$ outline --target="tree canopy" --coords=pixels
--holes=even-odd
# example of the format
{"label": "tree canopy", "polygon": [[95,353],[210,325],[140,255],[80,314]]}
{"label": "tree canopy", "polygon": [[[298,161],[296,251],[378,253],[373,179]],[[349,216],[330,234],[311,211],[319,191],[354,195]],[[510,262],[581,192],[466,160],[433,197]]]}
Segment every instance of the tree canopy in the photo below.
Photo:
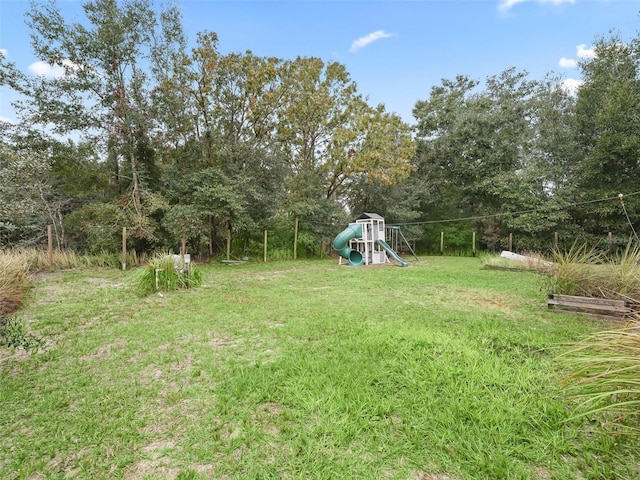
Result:
{"label": "tree canopy", "polygon": [[[186,237],[193,250],[212,255],[221,249],[229,230],[249,244],[264,229],[277,229],[294,217],[310,221],[309,233],[319,244],[334,228],[365,210],[385,215],[388,223],[411,224],[412,239],[432,248],[434,231],[446,225],[478,231],[485,248],[504,247],[508,233],[517,233],[521,248],[546,249],[555,231],[567,238],[598,238],[610,231],[624,237],[638,217],[637,179],[640,173],[640,37],[626,42],[614,35],[595,41],[595,57],[580,62],[583,84],[575,94],[564,89],[562,79],[552,74],[538,81],[512,67],[480,81],[461,74],[433,87],[426,99],[416,99],[413,126],[362,95],[343,64],[310,57],[287,59],[257,56],[250,51],[220,54],[216,33],[200,31],[191,47],[176,6],[158,12],[150,0],[90,0],[83,2],[84,18],[71,22],[64,18],[54,0],[33,3],[26,19],[31,31],[33,50],[40,60],[65,69],[59,78],[29,77],[4,58],[0,59],[0,81],[22,95],[14,106],[20,117],[19,125],[3,124],[0,146],[0,246],[38,244],[47,224],[54,224],[58,245],[89,252],[118,251],[121,228],[127,226],[133,247],[139,250],[174,248]],[[450,223],[455,218],[472,219],[458,224]],[[625,212],[617,194],[624,193]]]}

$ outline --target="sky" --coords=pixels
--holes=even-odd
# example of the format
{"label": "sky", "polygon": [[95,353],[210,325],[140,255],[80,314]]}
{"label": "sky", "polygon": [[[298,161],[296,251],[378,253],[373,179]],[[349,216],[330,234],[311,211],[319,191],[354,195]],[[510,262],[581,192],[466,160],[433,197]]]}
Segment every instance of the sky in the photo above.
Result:
{"label": "sky", "polygon": [[[613,31],[625,42],[640,35],[640,0],[268,0],[176,0],[183,13],[183,24],[189,40],[193,43],[198,32],[209,31],[218,33],[220,53],[252,51],[256,55],[292,59],[311,56],[344,64],[360,93],[368,98],[371,105],[384,104],[387,110],[399,114],[407,123],[414,123],[412,111],[417,101],[428,99],[432,88],[461,73],[481,82],[512,67],[528,72],[530,80],[542,80],[547,73],[556,72],[574,87],[580,83],[580,75],[575,63],[592,55],[593,41],[599,37],[609,38]],[[24,15],[29,7],[29,0],[0,0],[0,52],[23,71],[33,75],[56,75],[57,70],[39,61],[33,54]],[[16,119],[11,103],[16,97],[5,87],[0,87],[0,119],[11,121]],[[57,0],[67,21],[83,19],[82,2],[78,0]]]}

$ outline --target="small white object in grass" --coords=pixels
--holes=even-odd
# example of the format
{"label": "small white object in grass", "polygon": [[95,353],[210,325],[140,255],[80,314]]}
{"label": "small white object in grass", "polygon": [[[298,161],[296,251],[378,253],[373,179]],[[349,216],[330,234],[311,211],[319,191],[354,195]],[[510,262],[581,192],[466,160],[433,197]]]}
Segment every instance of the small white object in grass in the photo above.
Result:
{"label": "small white object in grass", "polygon": [[545,265],[551,265],[551,262],[544,261],[538,258],[521,255],[508,251],[502,251],[500,256],[505,258],[522,262],[539,263]]}

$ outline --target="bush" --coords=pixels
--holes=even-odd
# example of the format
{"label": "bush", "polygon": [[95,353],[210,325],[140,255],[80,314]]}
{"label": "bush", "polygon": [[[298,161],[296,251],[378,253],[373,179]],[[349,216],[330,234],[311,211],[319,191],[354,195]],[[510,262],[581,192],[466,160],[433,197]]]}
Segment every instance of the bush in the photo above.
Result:
{"label": "bush", "polygon": [[196,287],[202,284],[202,275],[200,269],[191,262],[185,271],[176,265],[175,256],[170,254],[164,254],[156,254],[154,257],[147,261],[147,265],[141,268],[136,274],[133,279],[135,287],[141,295],[146,295],[160,291],[170,291],[178,289]]}

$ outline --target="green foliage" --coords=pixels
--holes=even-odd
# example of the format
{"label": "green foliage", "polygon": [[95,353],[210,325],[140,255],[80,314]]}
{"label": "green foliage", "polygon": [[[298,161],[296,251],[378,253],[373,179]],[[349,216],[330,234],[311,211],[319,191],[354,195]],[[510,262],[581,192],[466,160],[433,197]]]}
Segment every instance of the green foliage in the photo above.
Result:
{"label": "green foliage", "polygon": [[[0,78],[24,99],[15,107],[21,118],[19,126],[2,125],[0,178],[0,245],[31,245],[43,243],[46,224],[53,224],[57,246],[95,255],[119,252],[121,227],[128,227],[130,246],[141,252],[177,247],[183,236],[198,253],[214,255],[224,251],[226,232],[232,229],[237,251],[254,253],[262,230],[293,217],[328,225],[342,224],[346,212],[375,211],[396,224],[496,215],[473,223],[479,247],[496,252],[513,232],[519,250],[546,250],[555,231],[563,238],[595,238],[611,231],[618,237],[629,231],[618,201],[590,202],[636,190],[640,144],[639,39],[628,43],[617,37],[595,41],[597,55],[580,63],[585,82],[575,97],[565,91],[558,76],[535,81],[512,67],[481,82],[461,74],[443,81],[415,105],[416,133],[396,115],[368,104],[343,65],[316,58],[279,59],[247,53],[221,54],[215,32],[198,32],[195,48],[189,50],[177,5],[160,12],[147,0],[88,0],[84,6],[84,19],[65,19],[56,2],[35,1],[27,15],[35,55],[43,62],[65,68],[64,80],[24,75],[15,65],[0,58]],[[302,255],[320,255],[328,235],[319,228],[304,228],[299,247]],[[457,253],[470,250],[464,231],[446,226],[447,250]],[[429,227],[423,234],[417,227],[412,238],[433,253],[440,244]],[[624,202],[633,224],[640,216],[640,196],[630,195]],[[52,139],[49,131],[63,136],[76,132],[84,139],[77,144]],[[278,240],[273,250],[286,251],[285,243]]]}
{"label": "green foliage", "polygon": [[565,379],[565,391],[569,398],[576,400],[575,412],[576,418],[584,418],[597,421],[600,426],[611,433],[629,433],[637,437],[640,433],[640,324],[637,320],[626,324],[622,328],[599,332],[573,345],[559,359],[563,367],[569,372]]}
{"label": "green foliage", "polygon": [[129,226],[128,218],[122,208],[114,203],[91,203],[66,216],[64,223],[68,236],[68,242],[69,246],[89,254],[100,254],[104,252],[117,252],[121,250],[122,242],[122,228]]}
{"label": "green foliage", "polygon": [[195,264],[190,264],[188,269],[182,269],[179,262],[173,254],[157,254],[152,258],[148,260],[146,265],[138,269],[132,280],[133,285],[136,291],[142,296],[157,292],[166,292],[181,289],[186,289],[196,287],[202,284],[202,274],[199,268]]}
{"label": "green foliage", "polygon": [[25,323],[15,318],[0,314],[0,347],[17,348],[22,348],[27,351],[32,350],[38,351],[45,343],[43,339],[29,332],[26,328]]}
{"label": "green foliage", "polygon": [[48,161],[45,155],[31,147],[18,149],[10,147],[3,139],[0,144],[0,246],[22,246],[33,245],[37,239],[42,237],[46,231],[46,224],[51,221],[51,217],[47,214],[48,207],[54,207],[50,202],[52,195],[51,187],[47,182],[51,169]]}
{"label": "green foliage", "polygon": [[569,251],[555,251],[553,257],[554,263],[551,269],[550,275],[544,277],[543,282],[548,293],[598,297],[640,300],[640,246],[636,243],[630,242],[624,252],[611,258],[607,258],[604,252],[594,247],[589,248],[586,244],[575,243]]}
{"label": "green foliage", "polygon": [[548,293],[571,295],[591,296],[597,286],[597,281],[599,277],[596,269],[596,265],[602,265],[604,258],[601,251],[595,248],[590,248],[585,244],[576,243],[567,251],[557,250],[553,252],[553,259],[554,263],[551,275],[544,277],[544,282]]}

